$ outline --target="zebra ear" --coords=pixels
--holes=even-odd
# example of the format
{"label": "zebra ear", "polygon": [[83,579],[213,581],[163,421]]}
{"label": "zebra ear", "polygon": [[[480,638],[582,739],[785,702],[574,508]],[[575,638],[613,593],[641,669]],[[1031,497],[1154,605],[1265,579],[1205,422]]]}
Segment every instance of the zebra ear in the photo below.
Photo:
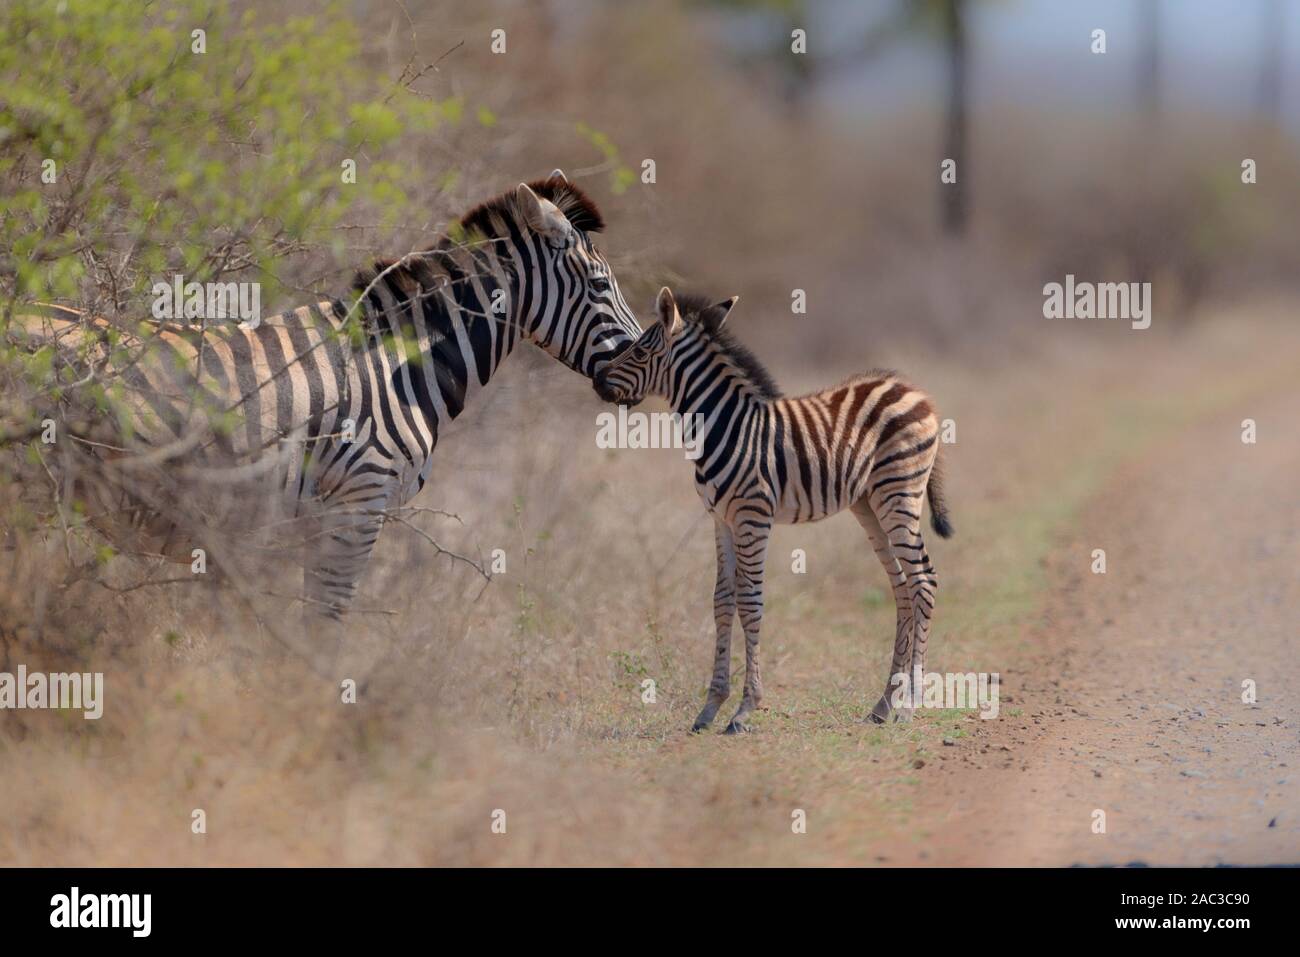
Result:
{"label": "zebra ear", "polygon": [[706,312],[710,326],[715,330],[721,328],[725,323],[733,307],[739,301],[739,296],[734,296],[714,304]]}
{"label": "zebra ear", "polygon": [[656,309],[659,320],[665,329],[669,340],[681,329],[682,319],[678,310],[674,297],[670,288],[666,286],[661,288],[656,301]]}
{"label": "zebra ear", "polygon": [[542,235],[554,246],[566,245],[572,228],[567,218],[553,203],[543,200],[526,184],[520,183],[516,190],[516,202],[523,224],[528,228]]}

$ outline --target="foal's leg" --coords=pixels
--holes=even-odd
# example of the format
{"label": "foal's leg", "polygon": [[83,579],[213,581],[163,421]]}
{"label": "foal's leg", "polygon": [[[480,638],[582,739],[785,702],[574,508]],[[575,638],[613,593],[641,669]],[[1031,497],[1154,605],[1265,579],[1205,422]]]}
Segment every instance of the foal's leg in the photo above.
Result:
{"label": "foal's leg", "polygon": [[[911,661],[912,613],[911,597],[907,587],[907,578],[889,540],[868,501],[864,497],[852,507],[853,513],[869,537],[876,555],[887,574],[893,593],[897,612],[896,635],[891,665],[884,693],[870,713],[871,721],[883,724],[890,716],[896,676],[906,673],[909,682],[912,676],[907,670]],[[899,717],[908,709],[901,708]]]}
{"label": "foal's leg", "polygon": [[[937,589],[937,579],[920,532],[921,512],[920,504],[925,491],[927,473],[910,480],[910,484],[883,487],[872,505],[891,547],[906,576],[906,590],[911,609],[910,639],[905,660],[915,707],[920,703],[920,682],[924,675],[924,660]],[[900,720],[911,719],[911,709],[899,713]],[[899,668],[898,648],[896,644],[894,668]]]}
{"label": "foal's leg", "polygon": [[763,582],[765,561],[771,529],[771,515],[741,514],[735,535],[737,559],[737,606],[746,640],[746,676],[741,706],[726,728],[725,733],[730,734],[749,730],[747,719],[760,702],[762,695],[761,677],[758,657],[760,628],[763,608]]}
{"label": "foal's leg", "polygon": [[925,547],[918,523],[910,532],[909,544],[915,556],[907,570],[909,591],[914,612],[911,666],[911,674],[915,677],[925,675],[925,657],[937,593],[937,576]]}
{"label": "foal's leg", "polygon": [[735,581],[736,555],[732,530],[715,516],[715,531],[717,574],[714,598],[714,612],[716,631],[716,641],[714,669],[705,705],[692,726],[692,732],[700,732],[711,723],[719,709],[730,695],[730,657],[732,628],[736,607]]}

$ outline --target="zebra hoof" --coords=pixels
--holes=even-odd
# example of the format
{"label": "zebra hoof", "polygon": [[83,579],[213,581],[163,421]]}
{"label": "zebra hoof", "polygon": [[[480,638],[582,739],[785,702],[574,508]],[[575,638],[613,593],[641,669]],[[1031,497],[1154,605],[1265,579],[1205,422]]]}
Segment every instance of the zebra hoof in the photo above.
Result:
{"label": "zebra hoof", "polygon": [[882,697],[876,704],[868,715],[868,720],[873,723],[878,725],[887,723],[893,710],[890,703],[886,697]]}
{"label": "zebra hoof", "polygon": [[707,722],[696,721],[692,726],[690,730],[690,734],[698,734],[706,730],[709,726]]}
{"label": "zebra hoof", "polygon": [[752,730],[750,725],[744,722],[733,719],[727,726],[723,733],[727,735],[732,735],[740,733],[747,733]]}

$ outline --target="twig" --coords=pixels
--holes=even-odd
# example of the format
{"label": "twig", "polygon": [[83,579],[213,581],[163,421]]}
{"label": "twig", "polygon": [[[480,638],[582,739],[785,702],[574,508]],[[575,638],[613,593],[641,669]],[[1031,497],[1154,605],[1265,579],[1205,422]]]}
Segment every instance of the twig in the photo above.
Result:
{"label": "twig", "polygon": [[200,575],[192,575],[182,576],[165,579],[147,579],[128,586],[117,586],[111,585],[99,579],[91,579],[99,586],[116,593],[123,594],[147,587],[167,585],[179,583],[197,583],[203,581]]}
{"label": "twig", "polygon": [[386,517],[405,526],[423,538],[436,549],[439,554],[444,554],[455,560],[461,561],[473,568],[489,582],[492,576],[481,564],[450,550],[445,548],[427,533],[399,515],[382,513]]}

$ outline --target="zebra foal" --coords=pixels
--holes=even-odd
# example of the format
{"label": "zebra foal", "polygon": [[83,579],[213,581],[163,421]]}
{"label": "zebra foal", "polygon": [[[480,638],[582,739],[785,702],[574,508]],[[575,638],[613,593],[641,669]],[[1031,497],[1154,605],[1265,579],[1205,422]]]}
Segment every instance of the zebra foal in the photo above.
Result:
{"label": "zebra foal", "polygon": [[[929,495],[932,528],[945,539],[952,531],[936,470],[938,422],[928,397],[887,372],[868,373],[828,390],[797,398],[785,398],[760,363],[723,328],[736,298],[714,304],[695,297],[676,299],[665,286],[657,300],[658,321],[596,376],[593,387],[604,400],[633,406],[649,394],[664,396],[679,415],[701,417],[702,451],[696,462],[696,488],[715,521],[717,568],[714,607],[717,636],[714,670],[705,705],[691,728],[698,732],[709,726],[730,693],[730,644],[734,615],[739,614],[746,641],[746,674],[741,704],[725,733],[749,730],[747,720],[763,696],[758,654],[766,554],[773,524],[816,521],[848,508],[865,530],[891,582],[897,610],[897,626],[891,668],[884,693],[869,715],[882,724],[892,712],[891,690],[898,676],[922,673],[938,582],[921,534],[922,497]],[[899,707],[899,720],[911,718],[911,707]]]}

